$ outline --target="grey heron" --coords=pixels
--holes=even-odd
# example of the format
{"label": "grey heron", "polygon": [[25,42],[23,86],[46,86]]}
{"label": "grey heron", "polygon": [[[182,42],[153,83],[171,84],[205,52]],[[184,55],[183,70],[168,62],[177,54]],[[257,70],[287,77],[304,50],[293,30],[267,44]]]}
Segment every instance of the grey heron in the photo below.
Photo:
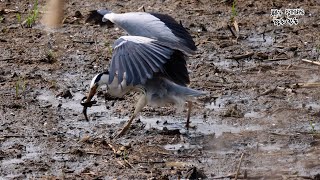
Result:
{"label": "grey heron", "polygon": [[195,101],[195,97],[206,94],[204,92],[187,87],[190,81],[186,64],[186,55],[193,54],[196,50],[195,44],[191,36],[183,26],[178,23],[171,17],[167,15],[155,13],[135,12],[120,14],[113,13],[106,10],[99,10],[97,14],[103,16],[102,21],[115,24],[125,30],[130,35],[126,36],[122,36],[114,42],[111,63],[107,71],[97,74],[91,81],[89,93],[81,103],[84,107],[83,112],[88,121],[86,111],[92,104],[91,100],[100,86],[106,85],[108,94],[115,97],[121,97],[131,91],[135,91],[142,92],[136,105],[134,112],[123,128],[116,136],[124,135],[139,112],[148,104],[150,105],[163,106],[169,103],[182,106],[187,102],[188,104],[187,122],[186,127],[189,128],[190,115],[193,101]]}

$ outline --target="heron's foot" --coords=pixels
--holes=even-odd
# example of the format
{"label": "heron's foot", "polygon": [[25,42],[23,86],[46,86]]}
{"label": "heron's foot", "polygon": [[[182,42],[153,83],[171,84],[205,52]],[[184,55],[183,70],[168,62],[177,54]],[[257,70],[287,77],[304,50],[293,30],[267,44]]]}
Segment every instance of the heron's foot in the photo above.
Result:
{"label": "heron's foot", "polygon": [[186,127],[188,131],[190,127],[190,119],[192,106],[192,102],[190,101],[188,101],[188,109],[187,116]]}
{"label": "heron's foot", "polygon": [[190,126],[189,124],[189,122],[188,124],[187,122],[185,126],[188,131]]}
{"label": "heron's foot", "polygon": [[187,124],[189,125],[185,124],[187,125],[185,126],[187,130],[192,130],[197,129],[197,126],[192,124]]}
{"label": "heron's foot", "polygon": [[122,131],[118,131],[115,135],[114,133],[113,138],[114,139],[118,138],[126,134],[126,132],[130,129],[131,125],[132,124],[127,123],[121,130]]}

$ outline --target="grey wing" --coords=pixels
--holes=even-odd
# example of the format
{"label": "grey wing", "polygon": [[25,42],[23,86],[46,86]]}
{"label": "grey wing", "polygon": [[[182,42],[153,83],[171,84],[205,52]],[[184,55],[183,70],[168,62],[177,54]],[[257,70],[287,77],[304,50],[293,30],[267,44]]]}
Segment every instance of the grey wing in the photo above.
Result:
{"label": "grey wing", "polygon": [[184,46],[191,50],[187,52],[194,53],[191,51],[196,51],[197,49],[191,35],[189,33],[183,26],[175,21],[171,16],[163,14],[157,13],[149,13],[152,15],[156,17],[166,25],[172,32],[175,36],[179,38],[179,45],[180,43]]}
{"label": "grey wing", "polygon": [[133,86],[146,83],[147,79],[151,79],[156,72],[163,72],[164,66],[170,59],[172,55],[174,50],[162,45],[157,41],[149,38],[138,36],[123,36],[115,41],[113,54],[109,71],[109,85],[114,80],[115,76],[118,78],[118,83],[120,83],[125,79],[127,85],[133,85]]}
{"label": "grey wing", "polygon": [[133,13],[118,14],[114,19],[115,23],[126,31],[133,36],[142,36],[151,38],[160,41],[162,44],[174,49],[182,51],[188,54],[194,54],[195,50],[197,49],[193,40],[191,36],[185,28],[174,20],[173,18],[167,15],[154,13],[132,12]]}
{"label": "grey wing", "polygon": [[164,67],[164,71],[163,75],[168,79],[180,85],[185,86],[190,83],[189,74],[187,68],[186,60],[186,56],[180,51],[177,51],[176,49],[172,55],[170,61],[165,64]]}

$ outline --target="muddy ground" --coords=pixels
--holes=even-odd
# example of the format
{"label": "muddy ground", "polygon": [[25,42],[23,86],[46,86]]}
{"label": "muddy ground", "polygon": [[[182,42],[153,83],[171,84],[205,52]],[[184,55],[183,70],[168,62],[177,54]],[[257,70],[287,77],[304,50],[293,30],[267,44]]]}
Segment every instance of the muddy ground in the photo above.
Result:
{"label": "muddy ground", "polygon": [[[39,19],[29,29],[23,22],[32,10],[34,1],[24,1],[0,0],[0,164],[0,179],[171,179],[186,178],[229,179],[234,177],[240,160],[243,155],[238,178],[257,179],[320,179],[320,66],[301,61],[307,59],[320,62],[320,2],[316,0],[304,1],[288,1],[280,0],[266,1],[242,0],[237,3],[235,19],[239,26],[239,34],[229,22],[232,15],[232,3],[228,1],[195,0],[107,1],[83,1],[67,0],[66,13],[63,27],[56,30],[46,30]],[[179,111],[171,107],[152,108],[147,106],[135,122],[127,135],[115,141],[111,139],[112,134],[121,128],[132,112],[136,94],[129,94],[122,100],[105,100],[102,89],[98,94],[97,105],[88,110],[91,121],[87,122],[81,113],[82,108],[79,102],[87,92],[91,78],[97,73],[107,68],[111,56],[110,47],[113,41],[125,33],[120,29],[108,29],[85,23],[85,17],[90,10],[104,8],[117,12],[137,11],[142,5],[149,11],[169,14],[182,23],[193,36],[198,48],[198,53],[188,59],[192,87],[210,92],[207,96],[200,98],[192,113],[192,124],[194,128],[188,131],[184,128],[187,110]],[[293,8],[303,8],[306,15],[296,17],[300,22],[293,26],[274,26],[269,13],[272,8],[280,9]],[[44,1],[39,4],[39,16],[43,15]],[[235,35],[231,34],[229,24]]]}

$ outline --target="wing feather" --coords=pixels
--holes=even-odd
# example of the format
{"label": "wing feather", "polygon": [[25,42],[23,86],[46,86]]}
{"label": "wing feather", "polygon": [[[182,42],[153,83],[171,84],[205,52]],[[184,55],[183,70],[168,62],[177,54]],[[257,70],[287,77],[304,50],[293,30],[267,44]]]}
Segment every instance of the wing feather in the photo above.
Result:
{"label": "wing feather", "polygon": [[133,80],[133,76],[134,76],[132,71],[129,65],[128,64],[127,62],[126,64],[126,58],[125,60],[124,56],[122,56],[121,61],[123,65],[124,70],[123,70],[126,74],[126,80],[127,84],[131,84]]}
{"label": "wing feather", "polygon": [[152,72],[149,66],[146,62],[145,60],[144,60],[140,57],[139,56],[136,48],[135,51],[132,55],[133,55],[132,58],[133,56],[136,60],[136,61],[140,68],[141,73],[146,75],[147,78],[144,77],[143,76],[143,80],[142,83],[144,84],[147,79],[148,78],[151,78],[152,76]]}
{"label": "wing feather", "polygon": [[130,64],[132,68],[135,73],[135,80],[132,85],[138,85],[139,83],[143,83],[145,78],[142,73],[142,71],[141,73],[142,68],[139,63],[138,64],[139,59],[136,59],[133,54],[134,54],[134,52],[130,52],[130,55],[128,52],[128,58],[130,58],[126,61],[131,63]]}
{"label": "wing feather", "polygon": [[[151,60],[149,61],[144,61],[150,68],[152,72],[158,72],[159,70],[157,65]],[[145,55],[143,51],[140,51],[140,49],[136,49],[136,50],[140,57],[142,57],[144,59],[149,59],[147,58],[151,59],[146,53]]]}
{"label": "wing feather", "polygon": [[147,53],[149,53],[147,54],[155,59],[152,60],[156,60],[163,64],[164,63],[166,62],[165,57],[162,56],[162,55],[158,53],[154,50],[151,49],[147,47],[143,50]]}
{"label": "wing feather", "polygon": [[120,84],[123,80],[123,74],[126,73],[126,81],[127,85],[133,85],[133,86],[146,83],[147,79],[151,79],[156,72],[163,71],[164,65],[170,60],[172,55],[174,51],[170,48],[162,45],[155,40],[149,38],[138,36],[123,36],[116,40],[113,46],[114,50],[111,62],[109,73],[109,83],[111,83],[116,76]]}
{"label": "wing feather", "polygon": [[189,32],[180,24],[176,21],[171,16],[163,14],[156,13],[134,12],[129,13],[119,14],[113,14],[111,15],[107,14],[103,17],[107,19],[111,18],[113,22],[125,30],[129,35],[136,36],[141,36],[151,38],[161,42],[172,49],[178,50],[182,51],[187,54],[194,54],[197,48]]}

